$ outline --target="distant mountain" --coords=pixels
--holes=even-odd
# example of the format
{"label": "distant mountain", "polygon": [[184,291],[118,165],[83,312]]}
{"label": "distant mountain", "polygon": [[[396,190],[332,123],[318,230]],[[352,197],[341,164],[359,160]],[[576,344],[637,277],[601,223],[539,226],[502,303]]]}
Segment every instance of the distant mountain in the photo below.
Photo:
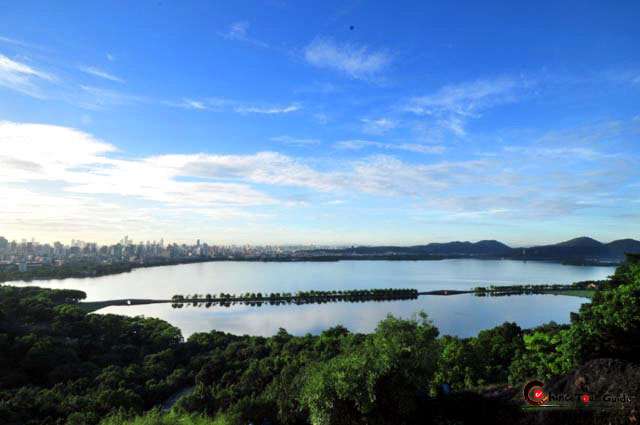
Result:
{"label": "distant mountain", "polygon": [[420,248],[421,252],[437,255],[499,255],[512,254],[514,249],[496,240],[484,240],[475,243],[458,241],[446,243],[433,243],[426,245],[412,248]]}
{"label": "distant mountain", "polygon": [[458,241],[445,243],[432,243],[425,245],[421,245],[405,247],[395,246],[375,246],[369,247],[365,246],[355,247],[337,250],[326,250],[326,252],[336,253],[365,255],[380,254],[399,254],[422,255],[450,255],[475,256],[482,255],[486,256],[491,255],[503,255],[513,253],[513,249],[498,241],[492,240],[486,240],[473,243],[468,241],[462,242]]}
{"label": "distant mountain", "polygon": [[573,239],[567,241],[555,244],[554,246],[560,247],[575,248],[593,248],[600,247],[604,244],[596,240],[589,237],[581,237]]}
{"label": "distant mountain", "polygon": [[402,255],[456,257],[503,258],[579,262],[586,262],[593,261],[597,262],[620,261],[625,259],[624,253],[640,253],[640,241],[632,239],[623,239],[604,244],[589,237],[580,237],[555,244],[521,248],[512,248],[501,242],[494,240],[484,240],[474,243],[466,241],[457,241],[445,243],[432,243],[421,245],[405,247],[395,246],[362,246],[343,249],[325,250],[316,250],[315,253],[337,255]]}
{"label": "distant mountain", "polygon": [[600,242],[587,237],[578,238],[552,245],[536,246],[524,249],[522,255],[528,259],[571,260],[610,260],[617,259],[616,257],[607,246]]}
{"label": "distant mountain", "polygon": [[632,239],[620,239],[606,244],[609,248],[611,252],[621,258],[623,257],[625,253],[640,253],[640,241]]}
{"label": "distant mountain", "polygon": [[640,252],[640,242],[632,239],[624,239],[605,244],[588,237],[580,237],[553,245],[537,246],[524,249],[524,256],[528,259],[574,260],[615,261],[624,260],[626,252],[635,253]]}

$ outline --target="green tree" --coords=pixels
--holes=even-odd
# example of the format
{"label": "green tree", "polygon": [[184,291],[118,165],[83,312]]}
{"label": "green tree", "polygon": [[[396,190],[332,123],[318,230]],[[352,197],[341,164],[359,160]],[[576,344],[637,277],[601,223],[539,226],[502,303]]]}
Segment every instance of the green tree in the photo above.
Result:
{"label": "green tree", "polygon": [[309,410],[311,422],[315,424],[378,423],[397,423],[410,421],[418,411],[417,396],[419,391],[429,387],[436,368],[438,351],[436,339],[438,332],[427,318],[426,314],[421,313],[420,319],[404,320],[389,316],[377,326],[375,333],[366,339],[364,344],[355,349],[339,355],[328,362],[310,365],[301,397],[302,404]]}
{"label": "green tree", "polygon": [[627,255],[627,264],[619,267],[610,283],[595,292],[591,303],[581,305],[580,312],[572,317],[572,324],[567,339],[567,349],[575,363],[581,364],[591,359],[609,357],[632,361],[637,361],[638,352],[640,352],[640,254]]}

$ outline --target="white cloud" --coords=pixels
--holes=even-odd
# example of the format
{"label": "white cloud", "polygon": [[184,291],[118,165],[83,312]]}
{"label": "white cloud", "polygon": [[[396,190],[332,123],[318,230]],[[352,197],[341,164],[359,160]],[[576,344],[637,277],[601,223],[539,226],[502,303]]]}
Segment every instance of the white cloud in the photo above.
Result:
{"label": "white cloud", "polygon": [[[41,99],[47,98],[60,100],[82,108],[91,109],[98,109],[109,106],[120,105],[126,105],[145,101],[142,97],[120,92],[115,90],[101,88],[91,85],[78,85],[70,81],[57,77],[53,74],[36,68],[32,65],[16,61],[0,54],[0,85],[33,97]],[[92,67],[80,66],[78,70],[103,79],[120,82],[125,82],[118,77]]]}
{"label": "white cloud", "polygon": [[33,97],[40,98],[44,97],[38,83],[45,81],[52,81],[55,79],[53,75],[42,71],[37,70],[26,64],[12,60],[0,53],[0,85]]}
{"label": "white cloud", "polygon": [[0,121],[0,143],[2,147],[0,159],[0,181],[9,182],[23,182],[33,180],[48,180],[65,179],[70,169],[79,166],[104,163],[105,159],[105,154],[116,151],[116,147],[95,139],[89,135],[80,131],[65,127],[37,124],[21,124],[4,121]]}
{"label": "white cloud", "polygon": [[530,157],[545,157],[553,159],[562,159],[563,161],[572,160],[578,160],[599,161],[607,159],[619,158],[620,154],[612,154],[600,152],[590,148],[580,147],[573,147],[569,146],[563,147],[531,147],[505,146],[504,151],[512,153],[518,153],[525,154]]}
{"label": "white cloud", "polygon": [[385,118],[381,118],[376,120],[366,118],[360,119],[364,124],[363,132],[371,134],[382,134],[387,132],[397,127],[398,123],[397,121]]}
{"label": "white cloud", "polygon": [[[615,205],[617,188],[638,183],[637,176],[616,162],[616,169],[591,162],[592,152],[560,148],[556,151],[508,150],[498,151],[498,156],[480,160],[420,162],[402,160],[392,155],[370,155],[353,160],[330,158],[296,158],[276,152],[261,152],[246,155],[188,154],[172,154],[123,159],[115,146],[76,129],[51,125],[6,122],[0,123],[0,222],[12,228],[31,229],[61,228],[94,232],[98,229],[152,228],[154,232],[165,227],[178,231],[192,225],[196,228],[211,225],[210,219],[229,220],[271,219],[273,212],[302,205],[319,207],[338,204],[354,195],[369,195],[385,198],[413,199],[423,211],[457,220],[491,217],[525,218],[530,217],[562,217],[602,205]],[[360,149],[368,146],[383,149],[401,149],[424,153],[435,147],[408,144],[400,145],[355,140],[340,142],[343,148]],[[536,162],[535,155],[575,155],[581,166],[567,169],[564,161]],[[303,198],[294,198],[297,188],[305,189]],[[548,175],[541,186],[538,175]],[[638,197],[628,196],[627,202],[632,203]]]}
{"label": "white cloud", "polygon": [[415,144],[407,143],[397,144],[383,143],[374,141],[360,140],[345,140],[336,142],[335,147],[339,149],[352,150],[359,150],[369,146],[382,149],[397,150],[401,150],[425,154],[442,154],[446,149],[444,146],[435,145]]}
{"label": "white cloud", "polygon": [[408,111],[418,114],[432,115],[441,112],[453,112],[462,116],[474,115],[477,111],[499,104],[514,100],[515,96],[513,91],[523,84],[513,79],[504,78],[495,80],[480,80],[472,82],[445,86],[432,95],[412,98],[406,107]]}
{"label": "white cloud", "polygon": [[329,121],[329,117],[327,114],[323,113],[315,113],[314,115],[313,113],[313,118],[320,124],[325,124]]}
{"label": "white cloud", "polygon": [[167,101],[163,102],[165,105],[170,106],[177,107],[185,109],[189,109],[204,110],[209,109],[207,105],[206,105],[204,101],[198,101],[186,98],[184,98],[179,102],[171,102]]}
{"label": "white cloud", "polygon": [[227,32],[225,33],[227,38],[237,40],[241,40],[245,39],[247,35],[247,31],[249,27],[249,23],[245,21],[239,21],[231,24]]}
{"label": "white cloud", "polygon": [[340,44],[328,38],[315,38],[305,49],[305,58],[307,62],[317,67],[333,69],[343,72],[353,78],[360,79],[370,79],[384,70],[391,62],[391,54],[386,50],[372,50],[366,46],[348,43]]}
{"label": "white cloud", "polygon": [[196,109],[201,109],[199,110],[206,109],[206,108],[202,102],[192,100],[188,99],[183,99],[184,102],[191,108]]}
{"label": "white cloud", "polygon": [[472,181],[477,178],[469,175],[483,170],[487,163],[483,161],[473,161],[457,163],[441,163],[430,165],[415,165],[406,163],[392,156],[376,155],[345,163],[343,168],[324,171],[319,171],[302,160],[275,152],[260,152],[253,155],[166,155],[149,159],[161,170],[172,170],[173,174],[178,175],[229,181],[241,181],[267,185],[304,187],[324,192],[349,193],[357,192],[387,196],[423,196],[432,188],[444,188],[456,181]]}
{"label": "white cloud", "polygon": [[106,52],[105,55],[106,59],[111,62],[115,61],[116,59],[115,55],[109,52]]}
{"label": "white cloud", "polygon": [[603,73],[599,78],[608,81],[633,87],[640,87],[640,70],[636,68],[636,69],[613,70],[609,70]]}
{"label": "white cloud", "polygon": [[277,136],[269,138],[270,140],[282,143],[289,146],[298,147],[307,147],[320,144],[320,140],[316,139],[301,138],[297,138],[289,136]]}
{"label": "white cloud", "polygon": [[0,36],[0,42],[2,42],[28,48],[42,50],[46,50],[41,47],[30,43],[25,42],[11,38],[2,36]]}
{"label": "white cloud", "polygon": [[235,108],[235,112],[242,113],[273,114],[281,114],[293,112],[302,109],[301,105],[297,103],[292,104],[287,106],[279,107],[272,107],[250,106],[238,106]]}
{"label": "white cloud", "polygon": [[263,114],[270,115],[290,113],[302,109],[302,105],[296,102],[285,106],[261,105],[251,104],[229,99],[212,97],[200,100],[185,98],[178,102],[172,101],[161,102],[168,106],[190,109],[207,110],[215,112],[234,112],[244,114]]}
{"label": "white cloud", "polygon": [[115,90],[108,89],[92,86],[81,85],[82,94],[70,97],[70,102],[84,108],[91,109],[100,109],[109,106],[117,106],[128,105],[145,101],[145,99],[136,95],[132,95]]}
{"label": "white cloud", "polygon": [[185,109],[206,110],[217,112],[229,111],[232,106],[237,104],[237,102],[232,100],[220,98],[211,98],[196,100],[189,98],[183,98],[179,101],[163,101],[162,103],[167,106],[176,107]]}
{"label": "white cloud", "polygon": [[325,95],[338,92],[343,90],[342,88],[331,83],[327,82],[321,82],[315,81],[308,85],[300,87],[294,89],[294,93],[309,93],[313,94],[317,93]]}
{"label": "white cloud", "polygon": [[118,77],[104,71],[98,69],[94,67],[84,66],[79,66],[78,69],[83,72],[97,77],[120,83],[124,83],[124,80]]}
{"label": "white cloud", "polygon": [[256,205],[273,204],[279,202],[241,183],[180,181],[180,177],[194,176],[181,171],[181,164],[187,161],[186,157],[153,157],[136,160],[112,159],[107,155],[116,151],[115,147],[95,139],[90,135],[74,129],[49,125],[2,122],[0,126],[0,144],[3,148],[0,171],[0,181],[10,183],[49,181],[64,183],[66,192],[91,195],[102,194],[137,197],[144,200],[161,202],[169,205],[199,207],[207,206]]}
{"label": "white cloud", "polygon": [[220,33],[221,36],[227,39],[236,41],[240,41],[250,43],[258,46],[265,47],[269,47],[267,43],[256,39],[248,35],[248,31],[250,26],[249,22],[245,21],[236,21],[231,24],[226,32]]}
{"label": "white cloud", "polygon": [[408,164],[392,156],[376,155],[345,163],[336,169],[321,171],[314,168],[304,161],[274,152],[260,152],[253,155],[212,155],[206,154],[153,156],[139,159],[114,159],[108,156],[116,151],[115,147],[95,139],[86,133],[63,127],[34,124],[20,124],[3,122],[0,128],[0,142],[3,146],[2,167],[0,171],[0,181],[11,183],[46,181],[63,182],[65,192],[88,195],[105,194],[143,199],[174,206],[190,206],[195,207],[241,205],[274,205],[282,202],[252,188],[251,184],[304,187],[324,192],[348,193],[357,192],[389,196],[425,196],[432,188],[442,188],[465,181],[478,181],[478,176],[487,166],[487,162],[477,161],[424,165]]}
{"label": "white cloud", "polygon": [[514,102],[520,97],[519,91],[525,88],[532,83],[511,78],[500,78],[492,80],[479,80],[453,85],[444,86],[432,95],[411,98],[401,107],[403,111],[429,118],[434,120],[436,124],[460,136],[466,136],[465,125],[469,119],[479,118],[482,111],[502,104]]}

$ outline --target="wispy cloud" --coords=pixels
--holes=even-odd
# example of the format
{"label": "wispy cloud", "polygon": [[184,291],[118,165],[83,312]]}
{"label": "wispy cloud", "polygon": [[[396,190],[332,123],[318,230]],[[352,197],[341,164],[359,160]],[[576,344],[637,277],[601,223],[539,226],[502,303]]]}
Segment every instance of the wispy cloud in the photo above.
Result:
{"label": "wispy cloud", "polygon": [[190,108],[194,109],[198,109],[202,110],[207,108],[206,107],[202,102],[184,98],[186,99],[183,99],[184,104],[185,104]]}
{"label": "wispy cloud", "polygon": [[372,119],[364,118],[360,120],[363,122],[363,132],[371,134],[382,134],[387,132],[393,129],[398,126],[398,121],[386,118],[382,118],[374,120]]}
{"label": "wispy cloud", "polygon": [[186,109],[204,110],[209,109],[204,101],[198,101],[186,98],[183,98],[180,102],[175,102],[167,101],[163,102],[164,105],[175,107]]}
{"label": "wispy cloud", "polygon": [[145,98],[138,96],[114,90],[91,86],[81,85],[80,88],[82,92],[80,95],[70,97],[70,102],[86,109],[99,109],[110,106],[119,106],[130,105],[135,103],[146,102]]}
{"label": "wispy cloud", "polygon": [[453,85],[448,85],[441,88],[433,94],[409,99],[401,108],[404,111],[432,119],[434,123],[450,131],[459,136],[466,136],[466,131],[465,127],[468,120],[474,118],[479,118],[484,110],[503,104],[518,101],[522,90],[532,83],[521,79],[509,78],[500,78],[491,80],[479,80]]}
{"label": "wispy cloud", "polygon": [[314,113],[313,116],[314,120],[320,124],[325,124],[329,121],[329,117],[327,114],[320,112],[318,113]]}
{"label": "wispy cloud", "polygon": [[359,150],[368,147],[372,147],[391,150],[399,150],[425,154],[440,154],[445,152],[446,148],[443,146],[435,145],[415,144],[407,143],[397,144],[383,143],[374,141],[360,140],[345,140],[337,142],[334,146],[339,149],[352,150]]}
{"label": "wispy cloud", "polygon": [[[62,182],[66,184],[65,192],[94,196],[100,194],[108,194],[120,197],[135,197],[174,206],[196,207],[201,206],[260,205],[279,203],[277,199],[251,188],[250,184],[305,187],[323,192],[352,193],[352,191],[389,196],[425,194],[429,188],[446,187],[473,171],[482,169],[483,164],[477,162],[455,163],[442,163],[431,165],[410,165],[393,157],[381,155],[368,157],[346,164],[346,169],[321,171],[302,160],[274,152],[260,152],[253,155],[216,155],[208,154],[155,156],[136,159],[114,159],[109,156],[116,148],[78,130],[57,126],[3,122],[0,126],[0,140],[8,149],[3,150],[3,165],[0,169],[0,181],[7,183],[46,181]],[[182,178],[197,178],[196,182]]]}
{"label": "wispy cloud", "polygon": [[124,80],[116,76],[105,71],[103,71],[94,67],[86,66],[79,66],[78,69],[83,72],[97,77],[120,83],[124,83]]}
{"label": "wispy cloud", "polygon": [[106,59],[111,62],[115,61],[116,59],[115,55],[109,52],[106,52],[105,55]]}
{"label": "wispy cloud", "polygon": [[[294,208],[302,203],[290,195],[304,189],[304,207],[336,205],[357,195],[410,200],[416,204],[416,212],[429,213],[455,221],[488,217],[519,219],[535,217],[560,218],[595,208],[609,208],[611,214],[621,211],[619,206],[638,200],[634,193],[621,194],[620,188],[638,184],[638,177],[631,165],[620,161],[609,165],[594,161],[591,152],[568,149],[564,151],[539,151],[535,145],[520,151],[498,150],[496,157],[455,161],[418,161],[414,155],[410,162],[391,155],[370,155],[352,159],[299,158],[276,152],[262,152],[240,155],[221,155],[213,153],[185,154],[169,154],[121,159],[116,146],[84,132],[62,126],[0,122],[0,205],[0,222],[36,228],[45,224],[58,227],[93,226],[92,221],[109,230],[148,222],[183,229],[181,221],[225,220],[231,217],[258,218],[283,207]],[[389,150],[397,149],[423,153],[437,153],[439,147],[413,144],[394,144],[356,140],[339,142],[337,147],[356,150],[368,147]],[[565,161],[536,161],[536,154],[574,156],[577,163],[568,170]],[[40,185],[55,182],[55,196],[51,194],[51,185]],[[548,178],[542,184],[537,176],[545,174]],[[284,141],[291,140],[285,136],[279,136]]]}
{"label": "wispy cloud", "polygon": [[288,106],[276,107],[247,106],[237,106],[234,110],[239,113],[246,113],[269,114],[284,114],[297,111],[303,107],[298,103],[294,103]]}
{"label": "wispy cloud", "polygon": [[3,43],[11,44],[17,46],[29,48],[33,49],[44,50],[42,47],[34,44],[25,42],[11,38],[2,36],[0,36],[0,42],[5,42]]}
{"label": "wispy cloud", "polygon": [[541,157],[555,159],[561,159],[564,161],[577,160],[598,161],[610,159],[620,158],[620,154],[604,153],[590,148],[570,146],[562,147],[555,147],[551,148],[547,147],[515,146],[507,146],[503,148],[507,152],[525,154],[530,157]]}
{"label": "wispy cloud", "polygon": [[186,109],[207,110],[214,112],[234,112],[242,114],[264,114],[268,115],[281,114],[285,114],[297,111],[302,109],[302,104],[295,102],[284,106],[269,104],[256,104],[229,99],[212,97],[198,100],[184,98],[179,101],[166,101],[162,102],[165,106],[177,107]]}
{"label": "wispy cloud", "polygon": [[638,88],[640,85],[640,69],[635,69],[613,70],[609,70],[601,74],[599,78],[619,84],[625,85]]}
{"label": "wispy cloud", "polygon": [[249,36],[248,32],[250,25],[250,23],[246,21],[236,21],[231,24],[227,30],[227,31],[220,33],[221,36],[229,40],[245,42],[266,48],[270,46],[264,42]]}
{"label": "wispy cloud", "polygon": [[216,97],[205,98],[201,99],[194,99],[185,97],[178,101],[164,101],[161,103],[167,106],[182,108],[184,109],[205,110],[216,112],[226,112],[233,111],[234,106],[238,106],[240,102],[234,100]]}
{"label": "wispy cloud", "polygon": [[332,69],[342,72],[353,78],[360,79],[371,79],[383,71],[391,63],[392,59],[390,52],[383,49],[377,50],[373,50],[366,46],[349,43],[339,43],[329,38],[317,38],[306,46],[304,53],[306,61],[311,64],[318,67]]}
{"label": "wispy cloud", "polygon": [[15,61],[1,54],[0,55],[0,85],[12,90],[14,90],[32,97],[41,98],[45,97],[40,87],[40,83],[48,81],[49,82],[53,81],[55,77],[48,73],[33,68],[33,67],[23,63]]}
{"label": "wispy cloud", "polygon": [[312,83],[305,86],[298,87],[294,89],[294,93],[317,93],[325,95],[335,93],[344,89],[331,83],[327,82],[318,82],[316,81]]}
{"label": "wispy cloud", "polygon": [[320,144],[320,140],[316,139],[302,138],[297,138],[284,135],[286,136],[279,136],[271,137],[270,140],[282,143],[289,146],[298,147],[307,147]]}

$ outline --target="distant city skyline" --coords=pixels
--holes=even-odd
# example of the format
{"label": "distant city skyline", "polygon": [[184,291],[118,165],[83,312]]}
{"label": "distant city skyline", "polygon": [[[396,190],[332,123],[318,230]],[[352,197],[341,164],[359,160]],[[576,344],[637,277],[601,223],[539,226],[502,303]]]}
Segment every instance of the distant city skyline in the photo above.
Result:
{"label": "distant city skyline", "polygon": [[69,240],[74,238],[108,245],[127,233],[135,240],[212,241],[221,245],[417,245],[432,242],[498,240],[514,247],[553,243],[585,235],[604,241],[640,237],[640,3],[631,1],[548,4],[511,2],[375,3],[332,1],[302,5],[288,2],[127,4],[70,2],[8,2],[0,16],[0,232],[6,239]]}
{"label": "distant city skyline", "polygon": [[[270,243],[260,244],[244,243],[240,241],[228,243],[211,240],[199,239],[165,240],[164,238],[146,239],[141,239],[131,238],[126,235],[122,238],[104,242],[92,240],[84,240],[73,238],[69,239],[51,240],[39,240],[35,238],[10,238],[0,235],[0,253],[2,250],[3,246],[11,243],[24,244],[49,245],[60,244],[66,247],[82,247],[92,245],[99,246],[112,246],[120,244],[124,246],[131,245],[155,245],[165,247],[172,245],[198,246],[202,245],[226,247],[253,247],[260,248],[264,247],[285,248],[293,247],[298,248],[343,248],[355,246],[392,246],[392,244],[358,244],[348,243],[334,244],[312,243]],[[586,235],[581,235],[564,240],[556,240],[543,245],[551,245],[574,239],[588,238],[597,240],[602,243],[607,243],[623,239],[636,239],[632,237],[628,237],[609,240],[599,240]],[[510,244],[503,241],[496,240],[513,248],[527,248],[537,246],[539,244]],[[462,240],[452,240],[443,241],[444,243],[455,242],[469,242],[473,243],[496,239]],[[431,243],[440,243],[440,241],[425,241],[417,245],[427,245]],[[398,244],[399,247],[412,245],[406,245]]]}

